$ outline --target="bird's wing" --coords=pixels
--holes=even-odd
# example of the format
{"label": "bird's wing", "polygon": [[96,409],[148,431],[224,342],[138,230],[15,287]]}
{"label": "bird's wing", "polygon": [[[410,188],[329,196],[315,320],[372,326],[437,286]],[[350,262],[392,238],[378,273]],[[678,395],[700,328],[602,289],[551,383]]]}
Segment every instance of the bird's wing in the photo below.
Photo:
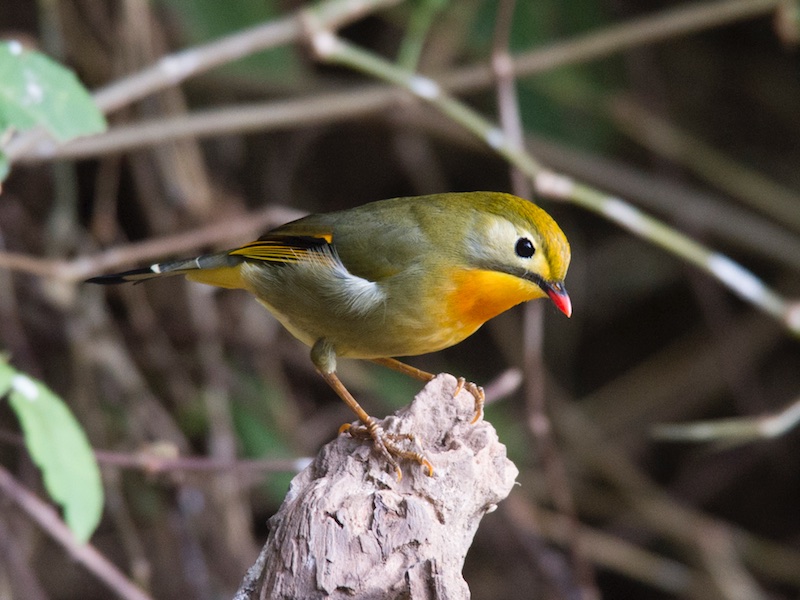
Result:
{"label": "bird's wing", "polygon": [[328,248],[332,241],[332,233],[325,233],[314,235],[300,235],[275,230],[264,235],[260,239],[228,252],[228,256],[236,256],[248,261],[262,261],[272,263],[295,263],[308,259],[318,259],[320,253]]}

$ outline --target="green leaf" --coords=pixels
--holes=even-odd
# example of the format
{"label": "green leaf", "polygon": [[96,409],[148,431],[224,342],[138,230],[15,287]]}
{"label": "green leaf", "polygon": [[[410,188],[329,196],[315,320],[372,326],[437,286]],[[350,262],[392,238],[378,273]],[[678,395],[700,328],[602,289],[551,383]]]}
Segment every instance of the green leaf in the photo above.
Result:
{"label": "green leaf", "polygon": [[22,131],[41,124],[54,138],[62,142],[80,136],[101,132],[106,129],[106,121],[89,94],[76,77],[73,72],[58,64],[39,52],[25,50],[18,41],[0,43],[0,133],[10,128]]}
{"label": "green leaf", "polygon": [[84,432],[64,402],[42,383],[16,371],[0,361],[0,390],[10,390],[9,398],[11,406],[20,421],[29,453],[42,472],[45,487],[52,498],[63,507],[65,521],[78,539],[83,542],[87,541],[96,528],[101,518],[104,499],[101,477],[94,455]]}

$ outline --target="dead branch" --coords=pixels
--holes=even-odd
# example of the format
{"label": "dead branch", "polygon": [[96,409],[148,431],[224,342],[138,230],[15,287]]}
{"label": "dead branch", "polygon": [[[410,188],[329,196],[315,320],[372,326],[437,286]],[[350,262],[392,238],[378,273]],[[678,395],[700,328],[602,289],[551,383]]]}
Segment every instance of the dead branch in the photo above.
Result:
{"label": "dead branch", "polygon": [[404,463],[401,482],[367,443],[343,434],[323,448],[313,463],[295,478],[279,512],[270,521],[270,534],[258,562],[248,574],[236,598],[286,599],[297,598],[468,599],[469,589],[461,574],[464,559],[481,518],[510,493],[518,473],[491,425],[484,421],[471,425],[475,411],[473,395],[465,391],[453,398],[457,381],[450,375],[439,375],[420,392],[410,406],[382,422],[387,433],[413,434],[416,442],[434,466],[435,474],[430,478],[419,465]]}

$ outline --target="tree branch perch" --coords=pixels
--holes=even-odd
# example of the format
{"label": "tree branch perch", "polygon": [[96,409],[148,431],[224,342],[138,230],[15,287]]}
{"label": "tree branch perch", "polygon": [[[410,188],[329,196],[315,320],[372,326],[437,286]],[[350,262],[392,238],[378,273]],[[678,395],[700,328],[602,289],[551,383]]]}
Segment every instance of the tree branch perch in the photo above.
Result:
{"label": "tree branch perch", "polygon": [[324,447],[312,464],[294,478],[282,507],[270,521],[270,534],[257,564],[250,570],[237,595],[237,600],[298,598],[467,599],[470,592],[460,570],[481,518],[510,493],[518,473],[491,425],[484,421],[471,424],[475,409],[473,395],[464,391],[453,399],[456,383],[452,375],[439,375],[422,390],[411,405],[383,421],[386,432],[401,434],[413,433],[416,442],[435,467],[434,477],[427,476],[419,466],[403,463],[404,475],[400,482],[368,443],[342,435]]}

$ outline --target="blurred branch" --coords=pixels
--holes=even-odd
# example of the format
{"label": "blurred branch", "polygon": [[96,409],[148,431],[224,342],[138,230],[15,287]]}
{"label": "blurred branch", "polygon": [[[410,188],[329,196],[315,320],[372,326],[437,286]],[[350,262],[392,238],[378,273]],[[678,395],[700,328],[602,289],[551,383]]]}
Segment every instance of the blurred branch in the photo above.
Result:
{"label": "blurred branch", "polygon": [[[755,536],[742,529],[708,516],[693,508],[684,505],[660,489],[634,464],[613,435],[609,436],[601,432],[591,417],[584,415],[574,402],[553,394],[550,401],[555,413],[554,420],[566,447],[570,448],[575,460],[603,483],[603,489],[613,489],[615,493],[613,503],[616,510],[625,505],[628,520],[639,521],[638,527],[646,530],[672,547],[688,546],[689,551],[736,552],[752,570],[780,584],[796,586],[800,583],[800,574],[796,567],[800,558],[798,551]],[[704,544],[706,536],[721,534],[725,533],[714,550]]]}
{"label": "blurred branch", "polygon": [[[567,536],[576,580],[581,597],[588,600],[600,597],[592,565],[587,558],[580,534],[579,523],[563,459],[552,435],[552,428],[547,411],[545,392],[545,373],[543,355],[544,330],[543,307],[538,303],[529,303],[524,310],[524,367],[526,371],[526,421],[539,453],[551,496],[557,510],[566,517],[569,524]],[[509,145],[521,152],[525,152],[524,139],[524,130],[521,119],[512,58],[509,46],[516,0],[501,0],[498,4],[491,58],[491,65],[496,79],[496,93],[500,123]],[[509,167],[513,193],[523,198],[532,199],[533,193],[531,181],[524,172],[511,163]]]}
{"label": "blurred branch", "polygon": [[[516,85],[513,62],[509,47],[510,33],[515,5],[515,0],[501,0],[498,5],[491,59],[491,64],[495,80],[498,110],[501,126],[510,144],[520,149],[524,149],[524,131],[520,116]],[[510,170],[512,189],[516,195],[528,199],[532,199],[532,191],[531,183],[519,169],[512,164]]]}
{"label": "blurred branch", "polygon": [[251,473],[260,474],[298,472],[307,466],[311,459],[307,457],[284,459],[270,459],[232,460],[190,456],[169,458],[146,452],[130,453],[124,453],[105,451],[94,451],[100,465],[116,466],[126,468],[137,469],[149,474],[155,474],[173,472],[229,472],[245,474]]}
{"label": "blurred branch", "polygon": [[355,90],[317,94],[310,97],[256,104],[244,104],[218,109],[198,111],[189,115],[138,121],[133,124],[113,127],[105,134],[77,139],[72,143],[59,146],[40,145],[16,156],[17,162],[25,163],[56,159],[74,159],[90,157],[166,143],[173,139],[188,137],[204,137],[292,128],[299,125],[308,126],[321,123],[330,123],[376,112],[397,100],[397,90],[386,86],[358,86]]}
{"label": "blurred branch", "polygon": [[[121,452],[105,450],[94,450],[95,457],[101,466],[138,470],[148,475],[154,475],[173,472],[182,473],[213,473],[217,471],[232,472],[244,475],[249,474],[296,473],[308,466],[312,459],[308,457],[277,459],[223,459],[200,456],[179,456],[177,448],[172,444],[163,442],[149,445],[137,452]],[[21,435],[0,430],[0,442],[23,448],[24,441]]]}
{"label": "blurred branch", "polygon": [[[394,87],[371,85],[357,87],[347,92],[330,92],[303,99],[237,106],[198,112],[193,115],[138,122],[131,125],[115,127],[103,134],[80,139],[58,146],[48,142],[11,149],[14,161],[26,162],[67,158],[79,158],[129,150],[182,137],[200,137],[260,130],[278,129],[323,122],[332,122],[380,110],[397,101],[401,96]],[[783,0],[724,0],[719,2],[683,6],[609,27],[514,56],[509,66],[516,77],[525,77],[564,66],[598,59],[629,49],[771,13]],[[434,76],[443,88],[455,93],[464,93],[486,88],[495,82],[496,66],[490,64],[461,68]],[[105,88],[126,87],[128,81],[144,75],[135,75]],[[161,59],[160,64],[182,54],[178,53]]]}
{"label": "blurred branch", "polygon": [[523,378],[523,374],[519,369],[511,367],[505,370],[498,375],[484,386],[485,398],[485,405],[487,406],[495,403],[510,395],[522,386]]}
{"label": "blurred branch", "polygon": [[655,426],[653,433],[656,438],[668,440],[701,441],[717,441],[726,446],[743,443],[759,439],[768,439],[782,436],[800,423],[800,397],[779,412],[763,416],[723,419],[708,421],[700,421],[684,424],[666,424]]}
{"label": "blurred branch", "polygon": [[[800,239],[779,225],[751,211],[732,204],[728,199],[682,182],[592,153],[587,153],[537,138],[529,140],[528,146],[548,164],[575,177],[618,195],[636,199],[637,205],[666,216],[703,236],[709,235],[732,242],[752,255],[779,262],[794,269],[800,269]],[[692,206],[694,210],[686,211],[685,206]]]}
{"label": "blurred branch", "polygon": [[103,271],[117,269],[121,266],[140,263],[190,251],[224,242],[255,237],[270,225],[276,225],[303,216],[301,212],[282,207],[270,207],[251,214],[187,232],[152,240],[114,247],[92,256],[85,256],[70,260],[57,260],[43,259],[23,254],[8,252],[0,252],[0,268],[45,277],[53,278],[68,282],[76,282]]}
{"label": "blurred branch", "polygon": [[800,193],[782,186],[717,149],[675,126],[630,98],[618,97],[612,100],[609,109],[616,123],[631,137],[644,146],[693,172],[730,196],[767,215],[795,231],[800,231],[800,212],[796,209],[800,201]]}
{"label": "blurred branch", "polygon": [[[93,97],[99,108],[106,114],[162,89],[174,86],[188,78],[260,51],[303,39],[303,21],[306,14],[313,14],[314,18],[334,29],[376,10],[395,4],[400,0],[328,0],[315,6],[298,10],[294,14],[223,37],[216,40],[163,57],[152,66],[98,90]],[[39,143],[52,144],[40,129],[16,136],[3,151],[11,164],[20,155]]]}
{"label": "blurred branch", "polygon": [[716,527],[706,527],[702,536],[697,536],[702,559],[716,586],[725,598],[731,600],[766,600],[771,597],[759,584],[743,563],[739,550],[733,542],[734,537],[727,527],[721,525]]}
{"label": "blurred branch", "polygon": [[[520,55],[514,62],[514,74],[519,77],[551,70],[556,68],[600,59],[632,48],[655,43],[771,13],[781,6],[785,0],[722,0],[714,2],[689,3],[662,11],[654,15],[632,19],[624,23],[605,27],[598,31],[579,36],[575,39],[556,42],[545,47]],[[467,91],[484,87],[492,81],[493,75],[490,66],[482,65],[462,70],[440,79],[442,85],[448,89]]]}
{"label": "blurred branch", "polygon": [[121,597],[127,600],[152,600],[150,596],[136,586],[112,563],[96,550],[92,544],[80,544],[54,509],[17,482],[15,478],[4,468],[0,465],[0,491],[20,508],[52,538],[64,548],[73,560],[81,564],[99,580]]}
{"label": "blurred branch", "polygon": [[[690,591],[699,592],[702,588],[702,573],[674,560],[643,549],[618,537],[612,536],[587,526],[580,526],[579,532],[587,557],[598,567],[622,574],[667,593],[688,596]],[[511,521],[514,530],[528,536],[540,536],[560,546],[568,547],[572,545],[572,524],[569,517],[526,502],[517,495],[511,495],[501,508],[502,513]]]}
{"label": "blurred branch", "polygon": [[682,337],[642,360],[637,364],[580,399],[582,410],[601,430],[630,449],[630,440],[634,433],[650,429],[654,423],[675,420],[678,415],[690,417],[713,409],[709,404],[724,394],[727,382],[719,368],[719,353],[726,352],[732,371],[747,372],[783,341],[782,333],[755,313],[747,313],[735,320],[716,344],[709,343],[706,330]]}
{"label": "blurred branch", "polygon": [[418,68],[420,57],[429,31],[433,24],[436,17],[448,4],[447,0],[422,0],[415,3],[406,30],[406,34],[398,53],[397,64],[403,68],[414,71]]}

